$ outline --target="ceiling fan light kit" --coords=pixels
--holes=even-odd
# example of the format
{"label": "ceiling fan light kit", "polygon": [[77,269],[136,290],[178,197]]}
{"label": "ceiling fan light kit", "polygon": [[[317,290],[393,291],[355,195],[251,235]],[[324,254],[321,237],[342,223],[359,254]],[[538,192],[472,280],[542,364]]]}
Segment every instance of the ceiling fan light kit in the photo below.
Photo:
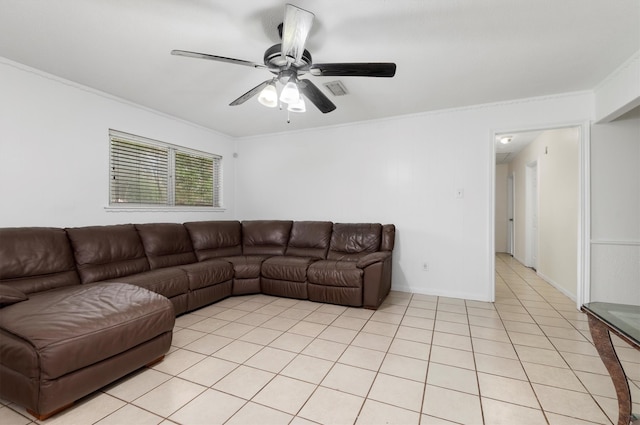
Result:
{"label": "ceiling fan light kit", "polygon": [[334,103],[310,80],[297,78],[308,72],[314,77],[335,76],[383,77],[389,78],[395,75],[396,67],[395,63],[336,63],[314,64],[311,55],[304,47],[313,22],[315,14],[287,3],[285,10],[284,22],[278,28],[283,43],[272,46],[265,51],[263,65],[244,60],[181,50],[173,50],[170,54],[247,66],[255,68],[266,69],[277,76],[263,82],[230,103],[230,107],[240,105],[258,94],[258,100],[262,105],[272,108],[278,105],[278,97],[275,81],[280,81],[284,86],[279,98],[280,103],[287,103],[287,112],[306,112],[306,107],[303,97],[310,101],[324,114],[337,109]]}
{"label": "ceiling fan light kit", "polygon": [[278,105],[278,96],[275,84],[275,81],[271,81],[259,94],[258,100],[261,104],[267,107],[273,108]]}
{"label": "ceiling fan light kit", "polygon": [[290,104],[298,101],[300,97],[300,93],[298,88],[295,82],[293,76],[286,84],[283,89],[280,95],[280,101],[284,103]]}
{"label": "ceiling fan light kit", "polygon": [[298,100],[292,103],[289,103],[288,106],[287,110],[290,112],[301,113],[306,112],[306,105],[304,100],[301,95],[298,99]]}

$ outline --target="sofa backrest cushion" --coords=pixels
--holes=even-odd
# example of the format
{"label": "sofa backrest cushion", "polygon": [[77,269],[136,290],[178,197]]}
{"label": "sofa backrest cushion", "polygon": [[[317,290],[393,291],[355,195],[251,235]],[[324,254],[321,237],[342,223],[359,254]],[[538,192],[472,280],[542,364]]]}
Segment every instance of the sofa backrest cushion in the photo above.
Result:
{"label": "sofa backrest cushion", "polygon": [[213,258],[237,256],[242,254],[242,230],[240,221],[204,221],[200,222],[190,222],[184,223],[185,228],[187,229],[198,261],[202,261]]}
{"label": "sofa backrest cushion", "polygon": [[379,251],[381,242],[382,225],[378,223],[334,223],[329,252],[327,258],[331,260],[356,260],[366,254]]}
{"label": "sofa backrest cushion", "polygon": [[254,221],[242,221],[242,243],[243,247],[242,251],[244,255],[284,255],[289,238],[292,225],[292,221],[258,220]]}
{"label": "sofa backrest cushion", "polygon": [[149,270],[149,266],[142,243],[134,225],[129,224],[121,225],[93,226],[66,229],[73,248],[73,252],[82,283],[88,283],[112,279],[139,273]]}
{"label": "sofa backrest cushion", "polygon": [[67,235],[63,229],[55,228],[48,228],[0,228],[0,282],[13,287],[26,294],[39,292],[61,287],[81,284],[76,269],[74,259]]}
{"label": "sofa backrest cushion", "polygon": [[331,238],[333,223],[324,221],[295,221],[292,226],[289,241],[286,251],[286,255],[302,257],[309,257],[322,259],[326,259],[328,249]]}
{"label": "sofa backrest cushion", "polygon": [[172,223],[152,223],[150,224],[137,224],[136,226],[144,247],[151,269],[155,269],[193,263],[197,261],[187,229],[182,224]]}

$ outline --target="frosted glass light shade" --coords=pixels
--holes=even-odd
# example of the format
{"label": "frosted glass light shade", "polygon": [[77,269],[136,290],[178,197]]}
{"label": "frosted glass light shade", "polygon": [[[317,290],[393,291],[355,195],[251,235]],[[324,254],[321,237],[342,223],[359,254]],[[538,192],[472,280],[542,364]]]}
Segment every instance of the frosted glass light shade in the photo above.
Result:
{"label": "frosted glass light shade", "polygon": [[278,97],[275,85],[273,84],[268,84],[260,93],[258,100],[264,106],[272,108],[277,106],[278,102]]}
{"label": "frosted glass light shade", "polygon": [[288,111],[292,112],[301,113],[305,112],[306,110],[306,105],[304,100],[301,95],[298,100],[298,101],[291,103],[288,104]]}
{"label": "frosted glass light shade", "polygon": [[281,93],[280,97],[280,101],[288,104],[297,102],[300,97],[300,94],[297,85],[293,81],[289,81],[284,87]]}

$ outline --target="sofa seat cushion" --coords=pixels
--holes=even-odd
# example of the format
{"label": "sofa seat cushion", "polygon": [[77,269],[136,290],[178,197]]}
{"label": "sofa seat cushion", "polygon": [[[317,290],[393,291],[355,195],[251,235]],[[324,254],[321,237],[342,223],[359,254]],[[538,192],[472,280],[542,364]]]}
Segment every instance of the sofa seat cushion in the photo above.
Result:
{"label": "sofa seat cushion", "polygon": [[229,262],[233,265],[235,276],[235,278],[243,279],[256,278],[260,276],[261,267],[264,260],[266,260],[270,256],[251,255],[246,256],[239,256],[225,257],[222,259]]}
{"label": "sofa seat cushion", "polygon": [[208,260],[203,262],[180,266],[177,266],[187,273],[189,284],[189,288],[191,291],[202,288],[215,285],[233,279],[234,271],[232,264],[226,261],[216,260]]}
{"label": "sofa seat cushion", "polygon": [[309,267],[307,273],[308,282],[320,285],[342,287],[356,287],[361,288],[363,280],[363,270],[357,267],[357,263],[353,261],[322,260],[313,263]]}
{"label": "sofa seat cushion", "polygon": [[305,282],[307,279],[307,270],[310,264],[314,263],[317,259],[305,257],[279,256],[275,256],[263,261],[261,275],[266,278],[296,282]]}
{"label": "sofa seat cushion", "polygon": [[176,267],[171,268],[158,269],[110,280],[106,282],[122,282],[131,284],[142,287],[169,298],[188,293],[189,291],[189,277],[185,271]]}
{"label": "sofa seat cushion", "polygon": [[2,365],[35,380],[52,380],[119,354],[171,330],[176,317],[171,302],[164,297],[137,286],[121,283],[99,283],[64,288],[32,295],[29,300],[0,309],[0,329],[3,347],[0,359]]}

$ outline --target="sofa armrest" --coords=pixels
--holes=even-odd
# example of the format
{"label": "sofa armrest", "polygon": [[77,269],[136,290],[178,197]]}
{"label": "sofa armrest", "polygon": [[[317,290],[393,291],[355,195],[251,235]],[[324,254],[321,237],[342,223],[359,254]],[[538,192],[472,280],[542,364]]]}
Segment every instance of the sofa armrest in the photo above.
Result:
{"label": "sofa armrest", "polygon": [[363,284],[363,307],[369,309],[377,309],[385,299],[391,289],[392,267],[392,251],[383,251],[369,254],[361,259],[362,263],[367,265],[362,269],[364,273]]}
{"label": "sofa armrest", "polygon": [[378,262],[382,262],[391,257],[392,253],[391,251],[379,251],[381,252],[376,252],[368,254],[358,260],[356,266],[362,269],[367,267],[373,264]]}

